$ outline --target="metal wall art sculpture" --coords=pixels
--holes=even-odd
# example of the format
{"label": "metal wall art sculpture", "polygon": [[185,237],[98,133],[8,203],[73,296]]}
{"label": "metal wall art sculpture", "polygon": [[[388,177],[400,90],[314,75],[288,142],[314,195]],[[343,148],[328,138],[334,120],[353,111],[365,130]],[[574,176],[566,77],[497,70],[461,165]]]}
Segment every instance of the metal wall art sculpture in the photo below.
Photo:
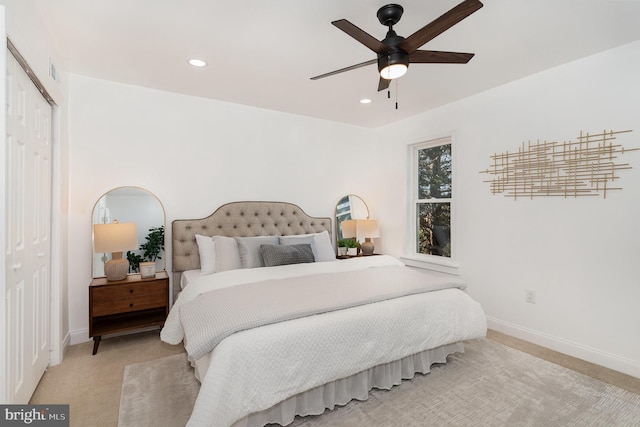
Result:
{"label": "metal wall art sculpture", "polygon": [[618,171],[633,168],[627,163],[619,163],[619,157],[627,152],[640,150],[640,148],[626,148],[616,141],[617,135],[632,132],[632,130],[616,131],[611,130],[596,134],[580,134],[575,142],[548,142],[522,143],[517,152],[507,152],[491,156],[492,163],[488,169],[479,172],[494,176],[489,181],[492,194],[502,194],[506,197],[524,197],[528,198],[554,196],[566,197],[597,196],[602,195],[605,199],[609,191],[623,189],[615,185],[615,181],[619,179]]}

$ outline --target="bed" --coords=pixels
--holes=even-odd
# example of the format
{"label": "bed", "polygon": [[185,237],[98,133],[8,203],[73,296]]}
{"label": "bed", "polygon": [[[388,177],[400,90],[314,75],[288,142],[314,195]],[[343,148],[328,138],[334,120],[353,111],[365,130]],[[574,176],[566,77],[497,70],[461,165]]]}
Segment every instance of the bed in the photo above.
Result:
{"label": "bed", "polygon": [[464,292],[464,284],[409,268],[393,257],[382,255],[336,261],[331,242],[332,219],[311,217],[296,205],[282,202],[234,202],[222,206],[207,218],[172,222],[172,256],[176,299],[160,336],[165,343],[184,344],[201,386],[188,426],[261,426],[271,423],[287,425],[298,415],[318,414],[354,399],[365,400],[372,388],[388,389],[419,373],[427,373],[433,363],[446,363],[447,354],[464,351],[462,341],[485,336],[486,320],[481,307]]}

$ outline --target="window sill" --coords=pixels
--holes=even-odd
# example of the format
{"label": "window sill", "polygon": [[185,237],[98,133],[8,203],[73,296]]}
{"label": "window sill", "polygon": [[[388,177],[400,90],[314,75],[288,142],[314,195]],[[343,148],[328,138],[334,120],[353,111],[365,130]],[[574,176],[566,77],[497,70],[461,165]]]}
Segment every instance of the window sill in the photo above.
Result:
{"label": "window sill", "polygon": [[460,274],[459,269],[460,265],[446,258],[431,256],[404,256],[399,259],[408,266],[423,269],[459,276]]}

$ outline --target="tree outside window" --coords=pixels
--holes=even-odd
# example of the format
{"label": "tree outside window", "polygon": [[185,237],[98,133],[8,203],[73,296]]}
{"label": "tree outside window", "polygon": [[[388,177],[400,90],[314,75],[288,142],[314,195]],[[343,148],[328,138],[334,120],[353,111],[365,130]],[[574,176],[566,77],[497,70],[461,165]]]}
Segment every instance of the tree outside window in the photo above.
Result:
{"label": "tree outside window", "polygon": [[452,188],[452,153],[450,139],[429,143],[421,144],[414,147],[414,165],[417,169],[414,192],[415,207],[416,245],[415,249],[418,254],[432,255],[452,258],[451,228]]}

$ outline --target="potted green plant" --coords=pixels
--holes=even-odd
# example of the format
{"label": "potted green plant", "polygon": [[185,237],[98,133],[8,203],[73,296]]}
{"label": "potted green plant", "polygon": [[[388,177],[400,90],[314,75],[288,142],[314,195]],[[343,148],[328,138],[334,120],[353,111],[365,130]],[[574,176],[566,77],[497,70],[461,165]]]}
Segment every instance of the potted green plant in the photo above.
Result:
{"label": "potted green plant", "polygon": [[358,248],[359,244],[355,238],[351,239],[347,239],[346,243],[347,249],[347,255],[352,256],[356,256],[358,252]]}
{"label": "potted green plant", "polygon": [[138,273],[139,271],[139,264],[144,261],[143,257],[142,256],[131,251],[127,251],[127,258],[129,262],[130,267],[130,271],[134,273]]}
{"label": "potted green plant", "polygon": [[131,269],[136,272],[140,272],[143,277],[154,277],[156,270],[156,262],[158,259],[162,259],[161,255],[164,250],[164,226],[149,228],[149,233],[145,238],[145,243],[141,244],[139,249],[142,251],[142,255],[135,254],[130,252],[126,253],[130,263]]}
{"label": "potted green plant", "polygon": [[340,239],[337,241],[338,251],[338,256],[342,256],[346,255],[347,251],[347,240],[349,239]]}

